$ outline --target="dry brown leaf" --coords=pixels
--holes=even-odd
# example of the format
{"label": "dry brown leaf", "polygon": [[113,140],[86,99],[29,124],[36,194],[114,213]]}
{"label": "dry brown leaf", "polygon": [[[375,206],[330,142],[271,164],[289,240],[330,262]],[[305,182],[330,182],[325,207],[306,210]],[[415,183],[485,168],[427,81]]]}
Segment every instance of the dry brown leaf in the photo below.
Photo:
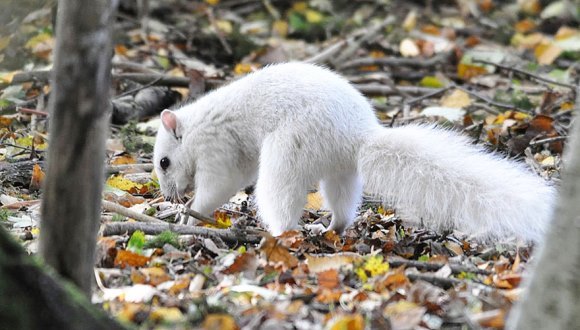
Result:
{"label": "dry brown leaf", "polygon": [[520,33],[527,33],[531,31],[537,27],[535,26],[537,26],[535,22],[528,18],[525,19],[520,21],[515,24],[515,30]]}
{"label": "dry brown leaf", "polygon": [[45,173],[43,172],[41,168],[38,164],[34,164],[32,171],[31,181],[30,182],[29,189],[32,191],[36,191],[40,190],[43,181],[45,177]]}
{"label": "dry brown leaf", "polygon": [[457,67],[457,73],[459,77],[460,78],[466,80],[476,76],[486,74],[487,70],[483,67],[481,66],[463,63],[459,63]]}
{"label": "dry brown leaf", "polygon": [[505,315],[504,311],[500,309],[495,309],[497,310],[492,310],[474,314],[471,317],[472,321],[476,323],[485,328],[501,329],[505,327]]}
{"label": "dry brown leaf", "polygon": [[175,323],[185,318],[180,309],[176,307],[157,307],[150,313],[149,318],[152,321],[157,323],[164,322],[171,323]]}
{"label": "dry brown leaf", "polygon": [[303,245],[302,244],[304,241],[304,236],[303,236],[301,231],[295,230],[289,230],[291,231],[286,231],[284,232],[279,236],[277,238],[281,244],[289,248],[294,249],[298,248]]}
{"label": "dry brown leaf", "polygon": [[131,272],[131,278],[133,283],[144,284],[149,284],[153,286],[156,286],[164,282],[168,281],[172,279],[170,275],[163,269],[159,267],[152,267],[150,268],[133,269]]}
{"label": "dry brown leaf", "polygon": [[287,248],[280,244],[278,240],[271,236],[267,236],[269,237],[265,237],[259,249],[265,256],[268,262],[275,263],[282,263],[285,267],[290,268],[295,268],[298,264],[298,259],[289,252]]}
{"label": "dry brown leaf", "polygon": [[119,250],[115,258],[114,265],[123,268],[127,266],[138,267],[143,267],[149,262],[150,258],[125,250]]}
{"label": "dry brown leaf", "polygon": [[234,263],[222,271],[225,274],[233,274],[241,272],[251,268],[255,268],[257,263],[257,259],[255,253],[251,252],[247,252],[237,256],[234,261]]}
{"label": "dry brown leaf", "polygon": [[335,269],[328,269],[330,270],[323,271],[318,273],[317,276],[318,283],[320,287],[328,289],[333,289],[337,288],[340,284],[339,274],[337,270]]}

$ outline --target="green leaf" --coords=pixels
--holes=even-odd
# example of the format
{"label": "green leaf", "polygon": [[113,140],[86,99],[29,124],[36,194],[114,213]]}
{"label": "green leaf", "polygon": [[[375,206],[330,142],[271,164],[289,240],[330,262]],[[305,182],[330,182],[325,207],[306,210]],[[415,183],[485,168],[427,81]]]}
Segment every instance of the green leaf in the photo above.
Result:
{"label": "green leaf", "polygon": [[133,233],[127,244],[127,250],[137,253],[141,253],[145,244],[146,241],[144,232],[138,230]]}

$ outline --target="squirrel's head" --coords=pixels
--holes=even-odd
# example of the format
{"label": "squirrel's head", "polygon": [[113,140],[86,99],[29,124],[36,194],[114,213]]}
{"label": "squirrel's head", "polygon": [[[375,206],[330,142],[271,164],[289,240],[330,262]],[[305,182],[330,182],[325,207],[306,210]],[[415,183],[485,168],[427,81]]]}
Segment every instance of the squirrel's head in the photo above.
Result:
{"label": "squirrel's head", "polygon": [[160,127],[157,135],[154,150],[154,166],[160,183],[161,191],[167,200],[176,201],[180,201],[184,194],[192,190],[194,183],[194,176],[192,173],[191,161],[187,161],[188,153],[184,148],[182,142],[183,126],[175,112],[168,110],[164,110],[161,114],[162,127]]}

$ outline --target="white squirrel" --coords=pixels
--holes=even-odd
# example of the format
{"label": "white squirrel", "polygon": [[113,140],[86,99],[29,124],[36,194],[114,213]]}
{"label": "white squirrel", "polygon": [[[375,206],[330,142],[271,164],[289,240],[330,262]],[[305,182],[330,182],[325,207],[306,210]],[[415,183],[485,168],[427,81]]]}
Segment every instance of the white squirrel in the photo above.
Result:
{"label": "white squirrel", "polygon": [[540,241],[549,221],[556,193],[554,188],[520,164],[486,152],[458,133],[430,126],[412,125],[395,128],[386,128],[380,125],[368,101],[346,79],[320,66],[296,62],[268,66],[216,90],[176,111],[164,110],[161,115],[162,128],[158,131],[154,152],[154,162],[162,192],[168,199],[179,200],[187,191],[196,190],[191,208],[207,216],[239,190],[254,183],[259,217],[273,235],[296,228],[306,201],[307,189],[318,183],[326,204],[333,213],[329,228],[340,233],[353,223],[363,191],[393,202],[404,219],[420,220],[429,227],[437,230],[454,228],[483,239],[517,237],[530,241]]}

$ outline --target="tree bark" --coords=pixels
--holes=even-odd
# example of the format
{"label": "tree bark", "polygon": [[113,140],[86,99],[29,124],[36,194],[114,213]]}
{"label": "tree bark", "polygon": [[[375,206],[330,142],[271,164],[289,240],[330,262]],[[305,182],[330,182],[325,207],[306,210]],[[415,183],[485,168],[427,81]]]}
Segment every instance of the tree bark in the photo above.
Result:
{"label": "tree bark", "polygon": [[105,153],[105,141],[110,110],[110,83],[112,47],[111,40],[111,30],[114,7],[111,0],[60,0],[58,6],[56,34],[57,38],[52,81],[52,93],[49,106],[51,116],[50,145],[42,208],[43,219],[41,225],[40,250],[44,260],[66,279],[70,279],[86,294],[90,293],[92,281],[97,230],[99,225],[101,193],[104,175],[103,164]]}
{"label": "tree bark", "polygon": [[15,242],[5,230],[0,225],[0,329],[122,329],[122,327],[111,319],[96,307],[73,285],[64,282],[48,270],[43,268],[35,259],[27,255],[19,244]]}
{"label": "tree bark", "polygon": [[[527,283],[528,291],[522,298],[520,304],[515,307],[508,326],[515,329],[577,329],[580,324],[580,207],[579,199],[580,195],[580,123],[577,117],[567,148],[565,167],[563,173],[563,182],[550,229],[545,240],[545,244],[539,251],[537,263]],[[576,90],[576,114],[580,113],[580,86]]]}

